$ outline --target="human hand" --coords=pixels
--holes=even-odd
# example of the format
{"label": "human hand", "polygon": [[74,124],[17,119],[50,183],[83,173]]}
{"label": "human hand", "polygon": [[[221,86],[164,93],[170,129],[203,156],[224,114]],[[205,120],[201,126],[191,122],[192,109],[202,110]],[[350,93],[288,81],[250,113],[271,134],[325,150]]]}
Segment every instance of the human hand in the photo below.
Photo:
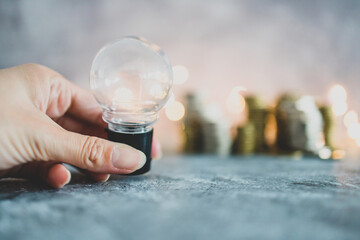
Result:
{"label": "human hand", "polygon": [[[140,168],[144,165],[146,158],[143,153],[127,145],[108,141],[103,139],[106,135],[104,131],[106,124],[102,119],[102,111],[90,92],[82,89],[73,84],[56,72],[46,67],[36,64],[26,64],[11,68],[0,70],[0,178],[7,177],[17,177],[43,181],[53,188],[59,188],[70,182],[71,174],[62,163],[66,163],[82,169],[96,181],[106,181],[111,174],[128,174]],[[156,158],[162,153],[158,143],[154,142],[152,150],[152,157]]]}

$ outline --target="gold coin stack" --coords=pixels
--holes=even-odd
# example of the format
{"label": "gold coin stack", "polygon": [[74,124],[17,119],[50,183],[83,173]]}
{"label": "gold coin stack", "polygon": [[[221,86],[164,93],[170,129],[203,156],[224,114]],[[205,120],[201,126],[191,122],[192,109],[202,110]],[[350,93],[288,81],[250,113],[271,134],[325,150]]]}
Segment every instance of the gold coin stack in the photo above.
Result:
{"label": "gold coin stack", "polygon": [[184,146],[184,152],[187,153],[201,153],[203,150],[203,135],[202,131],[201,122],[195,120],[191,120],[184,124],[184,139],[185,137]]}
{"label": "gold coin stack", "polygon": [[250,154],[254,153],[255,149],[255,127],[253,123],[251,122],[247,122],[246,124],[237,128],[236,137],[233,144],[233,152],[236,154]]}
{"label": "gold coin stack", "polygon": [[333,132],[335,124],[333,115],[332,108],[329,106],[320,106],[319,109],[321,113],[323,121],[323,131],[325,143],[325,146],[330,147],[328,148],[333,149]]}
{"label": "gold coin stack", "polygon": [[191,93],[186,96],[187,105],[186,107],[187,111],[184,120],[183,130],[184,138],[184,144],[183,149],[185,153],[199,153],[203,152],[203,125],[200,111],[202,111],[203,106],[201,96]]}
{"label": "gold coin stack", "polygon": [[252,123],[253,123],[255,132],[255,152],[260,153],[265,152],[269,149],[268,148],[265,135],[265,130],[267,122],[267,118],[269,113],[269,111],[261,101],[259,97],[251,95],[244,98],[247,106],[248,114],[248,121]]}
{"label": "gold coin stack", "polygon": [[289,121],[287,113],[283,110],[287,107],[286,106],[293,102],[295,102],[298,98],[299,97],[293,94],[283,94],[278,100],[275,109],[275,115],[277,128],[276,137],[276,145],[278,152],[284,153],[293,152],[294,150],[291,146],[290,142],[290,138]]}

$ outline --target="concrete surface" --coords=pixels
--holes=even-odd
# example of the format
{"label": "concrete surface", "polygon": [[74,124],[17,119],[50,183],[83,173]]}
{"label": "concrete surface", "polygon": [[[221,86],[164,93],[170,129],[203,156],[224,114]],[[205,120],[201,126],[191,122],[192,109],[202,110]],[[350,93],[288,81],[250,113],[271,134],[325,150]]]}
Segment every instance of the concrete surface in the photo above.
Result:
{"label": "concrete surface", "polygon": [[263,157],[263,156],[221,159],[217,157],[203,156],[173,156],[154,163],[152,171],[147,175],[132,177],[113,176],[107,183],[91,183],[83,175],[75,173],[71,184],[59,190],[49,189],[29,182],[16,180],[0,180],[0,239],[329,239],[360,239],[360,165],[355,162],[342,162],[307,159],[296,161],[285,158]]}

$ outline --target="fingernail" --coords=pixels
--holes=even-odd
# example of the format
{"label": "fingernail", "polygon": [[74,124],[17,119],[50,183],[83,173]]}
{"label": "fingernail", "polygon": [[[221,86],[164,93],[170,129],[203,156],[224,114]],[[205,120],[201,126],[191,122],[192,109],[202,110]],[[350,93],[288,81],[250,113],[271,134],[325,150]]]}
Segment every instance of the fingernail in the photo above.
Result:
{"label": "fingernail", "polygon": [[67,181],[65,182],[64,186],[68,184],[71,180],[71,174],[69,170],[67,168],[66,171],[68,175]]}
{"label": "fingernail", "polygon": [[111,175],[109,173],[106,178],[99,181],[102,182],[107,182]]}
{"label": "fingernail", "polygon": [[115,145],[112,152],[111,159],[113,166],[117,168],[128,169],[136,170],[141,168],[145,163],[146,161],[146,157],[144,153],[129,146],[122,144],[118,144],[120,145]]}

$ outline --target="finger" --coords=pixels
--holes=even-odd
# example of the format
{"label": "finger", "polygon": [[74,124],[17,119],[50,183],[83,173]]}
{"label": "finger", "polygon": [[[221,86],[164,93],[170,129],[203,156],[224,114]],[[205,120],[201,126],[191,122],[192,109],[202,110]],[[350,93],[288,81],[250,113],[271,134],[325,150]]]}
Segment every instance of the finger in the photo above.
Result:
{"label": "finger", "polygon": [[[56,121],[58,124],[67,130],[70,131],[86,135],[99,137],[103,138],[107,138],[107,135],[104,129],[104,128],[98,126],[90,123],[85,122],[75,118],[74,117],[69,115],[65,115]],[[155,139],[154,139],[152,144],[152,148],[151,153],[152,159],[157,160],[162,158],[162,149],[160,143]]]}
{"label": "finger", "polygon": [[90,176],[94,181],[99,182],[105,182],[109,180],[107,179],[109,179],[111,175],[110,174],[96,173],[90,172],[85,173]]}
{"label": "finger", "polygon": [[85,170],[78,168],[77,169],[77,170],[85,175],[89,176],[92,179],[97,182],[105,182],[109,179],[111,175],[109,174],[100,173],[96,173]]}
{"label": "finger", "polygon": [[105,127],[106,123],[102,119],[102,112],[101,107],[97,103],[91,92],[80,88],[66,79],[60,74],[53,70],[44,66],[37,64],[26,64],[21,66],[20,66],[24,76],[21,77],[31,79],[33,81],[27,81],[24,83],[38,85],[38,87],[28,86],[28,89],[36,89],[31,91],[30,95],[37,108],[46,113],[51,119],[56,119],[68,112],[73,115],[85,121]]}
{"label": "finger", "polygon": [[71,175],[64,165],[58,163],[54,163],[50,162],[49,163],[39,162],[32,162],[19,166],[15,167],[8,171],[4,177],[24,178],[33,181],[38,182],[42,182],[51,187],[56,188],[60,188],[69,183],[71,178]]}
{"label": "finger", "polygon": [[71,91],[71,104],[68,110],[71,114],[81,119],[94,124],[104,127],[108,126],[107,125],[102,118],[102,110],[100,106],[95,99],[93,95],[90,91],[83,89],[68,81],[68,86]]}
{"label": "finger", "polygon": [[155,139],[154,139],[152,144],[152,148],[151,153],[152,159],[157,160],[161,158],[162,156],[162,151],[160,143]]}
{"label": "finger", "polygon": [[39,152],[46,153],[45,160],[54,160],[60,162],[64,162],[89,171],[97,173],[124,174],[130,173],[140,168],[145,164],[146,160],[145,154],[127,145],[109,141],[95,137],[83,135],[67,131],[63,129],[50,126],[47,132],[45,127],[42,128],[43,134],[38,134],[37,137],[40,138],[38,141]]}
{"label": "finger", "polygon": [[58,124],[67,130],[85,135],[101,137],[102,138],[106,138],[107,135],[104,128],[82,120],[76,118],[70,115],[65,115],[56,121]]}
{"label": "finger", "polygon": [[48,185],[54,188],[60,188],[64,186],[70,182],[71,178],[71,174],[70,172],[64,165],[60,164],[55,164],[48,168],[48,171],[44,173],[43,178]]}

